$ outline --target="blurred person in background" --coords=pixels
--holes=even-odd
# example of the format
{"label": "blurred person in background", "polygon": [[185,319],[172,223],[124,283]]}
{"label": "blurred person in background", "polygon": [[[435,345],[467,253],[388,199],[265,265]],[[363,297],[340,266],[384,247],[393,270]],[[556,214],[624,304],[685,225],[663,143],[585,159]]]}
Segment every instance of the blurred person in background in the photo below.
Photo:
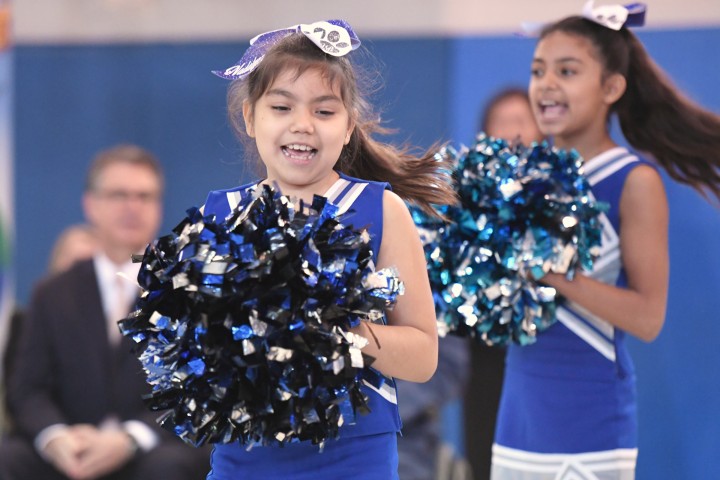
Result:
{"label": "blurred person in background", "polygon": [[[65,228],[57,238],[51,252],[47,271],[49,275],[58,274],[65,271],[78,261],[90,258],[94,255],[98,248],[98,243],[93,228],[86,224],[74,224]],[[2,356],[3,372],[10,372],[13,368],[17,347],[24,316],[23,310],[17,307],[11,316],[6,344]],[[5,386],[4,381],[2,386],[3,412],[3,421],[1,431],[5,431],[11,429],[10,420],[6,413],[5,394]]]}
{"label": "blurred person in background", "polygon": [[64,229],[58,237],[51,251],[48,267],[48,272],[51,274],[61,273],[74,265],[77,261],[87,259],[93,257],[99,247],[97,239],[93,227],[87,224],[74,224]]}
{"label": "blurred person in background", "polygon": [[538,142],[544,139],[538,127],[532,112],[527,90],[519,87],[508,87],[495,94],[488,102],[484,110],[480,123],[481,130],[494,137],[504,139],[510,142],[520,141],[523,145],[529,146],[533,142]]}
{"label": "blurred person in background", "polygon": [[[487,480],[490,476],[492,449],[496,419],[504,374],[505,348],[498,346],[487,346],[476,341],[472,341],[469,379],[464,398],[464,434],[466,455],[471,465],[475,480]],[[480,121],[480,130],[493,137],[504,139],[512,143],[519,142],[526,146],[542,140],[543,136],[536,123],[530,105],[527,90],[519,87],[509,87],[500,91],[490,98],[482,114]]]}
{"label": "blurred person in background", "polygon": [[432,378],[427,383],[417,383],[397,380],[399,396],[399,412],[403,424],[402,435],[398,437],[398,449],[399,459],[398,472],[401,480],[470,480],[470,475],[466,462],[457,451],[443,441],[442,434],[442,413],[444,408],[453,402],[459,401],[462,397],[468,380],[470,352],[467,338],[448,335],[438,340],[438,367]]}
{"label": "blurred person in background", "polygon": [[140,265],[131,263],[131,254],[141,253],[157,232],[161,222],[163,181],[160,165],[151,153],[135,145],[121,145],[99,152],[89,169],[83,200],[85,217],[95,233],[99,248],[92,258],[78,261],[64,271],[45,278],[35,288],[22,327],[12,372],[8,377],[7,401],[13,428],[0,444],[0,480],[46,479],[95,479],[130,480],[159,479],[188,480],[201,478],[207,470],[208,450],[189,447],[157,425],[154,419],[159,415],[145,408],[141,395],[149,392],[139,361],[130,352],[132,342],[120,335],[116,321],[126,316],[140,291],[134,281]]}

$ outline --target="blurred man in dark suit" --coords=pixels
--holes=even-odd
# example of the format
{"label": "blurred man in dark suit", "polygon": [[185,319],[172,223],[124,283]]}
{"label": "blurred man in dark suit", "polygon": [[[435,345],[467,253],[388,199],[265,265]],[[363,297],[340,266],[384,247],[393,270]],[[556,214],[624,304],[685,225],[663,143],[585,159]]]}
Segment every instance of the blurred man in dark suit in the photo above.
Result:
{"label": "blurred man in dark suit", "polygon": [[140,291],[134,282],[140,265],[131,263],[131,254],[142,252],[157,232],[161,221],[162,171],[153,155],[137,146],[122,145],[99,153],[89,169],[83,203],[86,220],[93,226],[100,249],[92,259],[77,262],[66,271],[46,278],[35,288],[19,338],[12,371],[8,379],[7,403],[14,430],[0,443],[0,480],[59,479],[154,480],[158,479],[187,480],[203,478],[209,464],[207,450],[189,447],[155,424],[157,413],[149,412],[140,397],[149,391],[140,363],[130,352],[131,342],[119,334],[116,322],[126,315]]}

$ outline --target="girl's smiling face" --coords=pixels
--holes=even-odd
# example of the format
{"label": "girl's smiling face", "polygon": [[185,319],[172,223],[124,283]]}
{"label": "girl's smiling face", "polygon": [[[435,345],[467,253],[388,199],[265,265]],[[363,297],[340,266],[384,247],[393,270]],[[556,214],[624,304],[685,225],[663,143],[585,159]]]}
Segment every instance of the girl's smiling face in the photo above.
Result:
{"label": "girl's smiling face", "polygon": [[253,106],[245,102],[243,109],[247,133],[255,139],[259,154],[267,171],[267,182],[276,182],[284,194],[311,200],[313,192],[322,195],[334,183],[338,176],[333,169],[345,145],[349,142],[354,126],[354,122],[343,101],[338,86],[330,83],[320,69],[310,68],[298,76],[291,68],[280,74]]}
{"label": "girl's smiling face", "polygon": [[596,58],[594,48],[590,40],[578,35],[571,35],[557,30],[545,36],[537,45],[532,65],[529,95],[533,111],[539,127],[543,134],[554,136],[557,146],[576,146],[583,143],[587,137],[602,135],[606,130],[606,119],[611,106],[618,98],[610,88],[610,83],[604,80],[602,64]]}

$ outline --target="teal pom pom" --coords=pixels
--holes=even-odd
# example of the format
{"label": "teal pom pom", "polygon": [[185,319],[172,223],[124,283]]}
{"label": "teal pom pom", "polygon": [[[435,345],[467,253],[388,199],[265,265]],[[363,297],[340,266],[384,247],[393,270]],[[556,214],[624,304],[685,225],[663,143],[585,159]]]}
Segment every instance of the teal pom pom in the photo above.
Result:
{"label": "teal pom pom", "polygon": [[576,152],[557,149],[544,143],[528,146],[512,145],[481,133],[472,148],[459,151],[447,147],[440,153],[455,164],[454,174],[460,205],[438,209],[448,221],[443,223],[415,208],[411,213],[423,240],[440,332],[472,337],[489,345],[502,345],[512,342],[522,345],[534,343],[538,333],[555,323],[555,308],[559,299],[554,289],[538,283],[549,272],[565,274],[571,280],[578,268],[590,270],[599,252],[601,233],[599,215],[607,206],[594,201],[582,170],[582,160]]}

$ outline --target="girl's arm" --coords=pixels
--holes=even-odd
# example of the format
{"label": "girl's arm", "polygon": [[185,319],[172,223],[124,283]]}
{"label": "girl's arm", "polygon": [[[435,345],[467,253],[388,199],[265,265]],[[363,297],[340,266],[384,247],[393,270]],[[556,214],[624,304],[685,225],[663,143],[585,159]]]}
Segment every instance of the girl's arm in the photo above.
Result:
{"label": "girl's arm", "polygon": [[405,294],[398,297],[397,303],[392,310],[387,312],[388,325],[370,324],[363,322],[353,331],[367,338],[369,343],[362,351],[376,358],[372,366],[386,375],[409,381],[424,382],[431,378],[436,369],[438,356],[438,343],[435,311],[427,273],[423,248],[416,228],[405,204],[397,195],[389,191],[385,191],[383,201],[383,232],[377,268],[395,267],[405,286]]}
{"label": "girl's arm", "polygon": [[561,274],[550,274],[542,278],[542,282],[555,288],[564,296],[617,327],[645,341],[652,341],[657,337],[664,323],[667,298],[669,270],[668,247],[668,205],[661,179],[657,172],[648,166],[640,166],[631,171],[624,186],[620,202],[621,235],[620,240],[621,253],[628,280],[628,288],[620,288],[602,283],[583,275],[577,275],[573,281],[569,281]]}

